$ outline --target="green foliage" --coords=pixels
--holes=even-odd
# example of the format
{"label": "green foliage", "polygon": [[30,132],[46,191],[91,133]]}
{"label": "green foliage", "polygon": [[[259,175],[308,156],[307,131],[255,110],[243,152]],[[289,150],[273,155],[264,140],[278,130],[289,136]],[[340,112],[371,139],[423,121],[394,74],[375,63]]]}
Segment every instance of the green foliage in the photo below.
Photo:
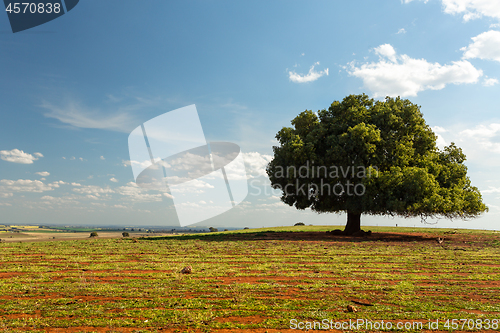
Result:
{"label": "green foliage", "polygon": [[96,232],[91,232],[90,237],[97,237],[98,235],[98,233]]}
{"label": "green foliage", "polygon": [[[449,218],[473,218],[487,210],[478,189],[472,186],[467,175],[467,167],[463,164],[466,158],[461,149],[453,143],[440,151],[436,145],[436,136],[425,121],[419,107],[406,99],[388,97],[383,101],[376,101],[364,94],[346,96],[342,102],[334,101],[329,108],[315,113],[307,109],[291,121],[293,127],[283,127],[276,136],[280,146],[273,147],[274,157],[266,169],[274,189],[286,189],[281,198],[283,202],[298,209],[310,208],[318,213],[347,211],[355,214],[396,215],[406,217],[415,216],[426,217],[443,216]],[[328,187],[332,188],[337,184],[352,184],[351,192],[327,191]],[[363,189],[362,195],[354,195],[353,188]],[[288,170],[300,170],[301,166],[304,172],[298,175]],[[317,172],[321,166],[326,167],[328,172]],[[331,172],[333,166],[338,172]],[[308,190],[301,191],[301,185]]]}
{"label": "green foliage", "polygon": [[123,232],[122,235],[124,237],[129,237],[129,233],[127,232]]}
{"label": "green foliage", "polygon": [[299,223],[295,223],[294,226],[302,226],[306,225],[302,222],[297,222]]}
{"label": "green foliage", "polygon": [[218,232],[218,229],[213,227],[209,227],[209,231],[212,232]]}

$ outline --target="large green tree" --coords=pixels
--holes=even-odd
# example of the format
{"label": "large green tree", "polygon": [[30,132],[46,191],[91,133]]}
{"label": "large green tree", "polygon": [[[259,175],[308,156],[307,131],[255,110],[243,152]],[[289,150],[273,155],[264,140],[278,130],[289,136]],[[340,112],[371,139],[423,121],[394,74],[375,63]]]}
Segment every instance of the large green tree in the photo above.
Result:
{"label": "large green tree", "polygon": [[419,107],[406,99],[388,97],[383,101],[376,101],[364,94],[346,96],[342,102],[334,101],[329,108],[315,113],[307,109],[291,121],[293,127],[283,127],[276,136],[280,146],[273,147],[274,157],[266,169],[273,188],[282,190],[281,201],[298,209],[310,208],[318,213],[347,212],[347,223],[343,233],[349,235],[360,231],[360,214],[383,215],[410,217],[419,216],[423,218],[442,216],[449,218],[473,218],[487,210],[478,189],[472,186],[467,175],[467,167],[463,164],[466,158],[462,150],[453,143],[441,150],[436,147],[436,136],[425,121]]}

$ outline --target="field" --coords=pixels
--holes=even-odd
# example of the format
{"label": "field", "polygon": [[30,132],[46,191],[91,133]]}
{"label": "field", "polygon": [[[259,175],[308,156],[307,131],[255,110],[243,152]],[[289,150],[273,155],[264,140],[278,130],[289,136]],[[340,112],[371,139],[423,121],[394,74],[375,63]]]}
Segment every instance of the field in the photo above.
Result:
{"label": "field", "polygon": [[[36,241],[71,240],[83,240],[89,238],[90,233],[94,231],[98,233],[99,238],[121,238],[123,230],[107,230],[78,227],[60,227],[54,228],[34,226],[4,226],[0,225],[0,241],[7,242],[22,242],[27,241],[32,242]],[[143,231],[136,231],[126,230],[130,235],[132,237],[147,237],[153,235],[166,235],[163,233],[149,234]]]}
{"label": "field", "polygon": [[[68,240],[83,240],[88,239],[90,235],[90,231],[86,232],[45,232],[36,230],[38,231],[9,232],[0,232],[0,240],[3,242],[22,242],[26,241],[30,242],[37,241],[50,241],[57,240],[55,241]],[[107,238],[118,238],[122,237],[122,232],[105,232],[99,231],[98,234],[100,239]],[[150,235],[142,232],[128,232],[133,237],[146,237]]]}
{"label": "field", "polygon": [[[386,228],[372,227],[373,235],[366,237],[334,236],[324,232],[333,228],[303,226],[152,238],[120,238],[69,240],[38,242],[0,242],[0,332],[298,332],[292,328],[314,328],[313,324],[328,323],[333,332],[376,332],[377,325],[392,325],[392,330],[401,332],[472,331],[500,331],[500,232],[463,230]],[[192,274],[179,273],[187,265],[192,266]],[[341,328],[350,321],[362,326]],[[396,329],[398,322],[408,329]],[[445,237],[440,244],[437,237]]]}

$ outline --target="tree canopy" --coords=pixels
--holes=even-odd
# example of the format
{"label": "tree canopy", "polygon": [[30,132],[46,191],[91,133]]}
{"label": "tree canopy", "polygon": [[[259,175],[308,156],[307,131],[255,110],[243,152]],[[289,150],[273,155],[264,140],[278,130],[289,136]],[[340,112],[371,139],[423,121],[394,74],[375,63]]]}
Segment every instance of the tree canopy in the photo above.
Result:
{"label": "tree canopy", "polygon": [[427,218],[440,216],[448,218],[473,218],[487,210],[478,189],[472,186],[464,163],[466,157],[460,148],[453,143],[441,150],[436,145],[437,137],[426,123],[418,106],[405,99],[388,97],[383,101],[376,101],[363,94],[346,96],[341,102],[335,100],[329,108],[318,111],[305,110],[291,121],[292,127],[284,127],[276,135],[279,145],[273,147],[274,157],[266,169],[272,187],[283,191],[281,198],[283,202],[298,209],[310,208],[319,213],[347,211],[348,219],[344,234],[350,234],[360,231],[360,215],[364,214]]}

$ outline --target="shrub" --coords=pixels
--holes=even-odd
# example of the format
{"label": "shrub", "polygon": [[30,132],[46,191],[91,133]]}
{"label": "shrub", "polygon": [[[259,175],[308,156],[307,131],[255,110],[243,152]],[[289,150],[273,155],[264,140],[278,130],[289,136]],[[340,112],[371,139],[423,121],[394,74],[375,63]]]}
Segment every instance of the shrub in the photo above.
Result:
{"label": "shrub", "polygon": [[306,225],[302,222],[299,222],[294,225],[295,226],[302,226]]}
{"label": "shrub", "polygon": [[122,235],[124,237],[129,237],[129,233],[127,232],[123,232]]}
{"label": "shrub", "polygon": [[209,228],[210,232],[218,232],[218,229],[213,227],[211,227]]}
{"label": "shrub", "polygon": [[98,236],[97,232],[91,232],[90,237],[97,237]]}

